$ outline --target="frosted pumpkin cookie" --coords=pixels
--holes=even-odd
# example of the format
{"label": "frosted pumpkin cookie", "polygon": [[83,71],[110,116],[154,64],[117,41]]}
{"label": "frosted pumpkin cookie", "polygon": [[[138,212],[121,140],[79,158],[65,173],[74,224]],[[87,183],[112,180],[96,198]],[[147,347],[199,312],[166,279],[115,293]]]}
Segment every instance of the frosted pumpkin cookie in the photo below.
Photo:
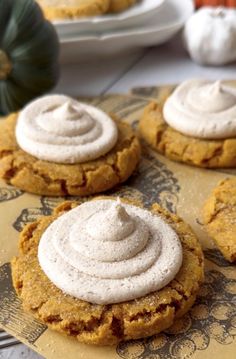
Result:
{"label": "frosted pumpkin cookie", "polygon": [[139,142],[130,126],[123,122],[111,117],[99,109],[62,95],[53,95],[40,98],[26,106],[20,113],[12,115],[0,122],[0,175],[6,182],[23,190],[37,194],[54,196],[75,195],[83,196],[105,191],[126,180],[134,171],[139,161],[140,155],[140,147]]}
{"label": "frosted pumpkin cookie", "polygon": [[171,326],[175,318],[182,316],[194,303],[200,284],[203,279],[203,254],[197,239],[189,227],[178,217],[154,204],[150,211],[137,206],[127,200],[117,200],[107,197],[102,197],[85,203],[65,202],[58,207],[51,216],[43,217],[37,221],[26,226],[20,236],[20,255],[12,260],[12,271],[13,283],[24,309],[53,329],[76,338],[81,342],[92,344],[107,345],[115,344],[122,340],[134,339],[153,335]]}
{"label": "frosted pumpkin cookie", "polygon": [[207,200],[203,209],[203,218],[206,229],[209,234],[213,239],[216,245],[227,260],[231,262],[236,262],[236,178],[232,178],[230,179],[226,179],[220,182],[214,190],[208,200]]}
{"label": "frosted pumpkin cookie", "polygon": [[46,17],[51,20],[64,19],[74,19],[84,17],[101,15],[114,12],[114,13],[123,11],[134,4],[138,0],[65,0],[36,0],[41,7]]}
{"label": "frosted pumpkin cookie", "polygon": [[232,167],[236,167],[236,88],[222,83],[218,81],[214,83],[204,80],[191,80],[183,83],[171,94],[164,103],[158,104],[153,102],[146,107],[143,115],[140,121],[139,130],[141,135],[151,147],[170,159],[201,167],[215,168]]}

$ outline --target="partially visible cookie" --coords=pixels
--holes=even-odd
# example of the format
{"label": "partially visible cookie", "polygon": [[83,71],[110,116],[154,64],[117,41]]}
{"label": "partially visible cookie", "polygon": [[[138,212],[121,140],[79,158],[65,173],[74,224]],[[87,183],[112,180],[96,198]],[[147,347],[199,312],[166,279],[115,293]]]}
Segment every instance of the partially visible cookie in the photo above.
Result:
{"label": "partially visible cookie", "polygon": [[231,138],[223,140],[214,140],[200,139],[184,135],[170,127],[164,120],[163,115],[163,102],[159,104],[152,102],[145,109],[139,124],[139,132],[142,138],[155,150],[169,158],[169,159],[200,167],[211,168],[219,168],[236,167],[236,138]]}
{"label": "partially visible cookie", "polygon": [[[24,309],[53,329],[75,338],[79,341],[90,344],[107,345],[113,345],[121,341],[149,336],[157,333],[167,328],[173,324],[174,319],[181,316],[190,309],[194,302],[201,283],[203,279],[203,254],[199,242],[189,226],[183,222],[183,220],[161,208],[158,204],[154,204],[151,209],[153,213],[161,217],[176,231],[182,244],[183,252],[183,263],[176,277],[162,289],[149,294],[137,299],[115,304],[103,305],[93,304],[65,294],[51,282],[40,267],[38,259],[38,245],[42,235],[48,226],[60,216],[77,206],[78,202],[64,202],[54,210],[54,214],[50,216],[45,216],[33,223],[27,225],[21,233],[19,247],[20,252],[18,257],[12,260],[12,276],[15,289],[22,302]],[[128,203],[128,200],[121,200]]]}
{"label": "partially visible cookie", "polygon": [[131,127],[127,124],[114,118],[118,128],[118,139],[117,143],[113,149],[103,156],[97,159],[77,164],[62,164],[40,160],[27,153],[20,148],[16,141],[15,130],[18,114],[12,114],[7,119],[0,121],[0,177],[10,184],[28,192],[43,195],[58,196],[73,195],[84,196],[105,191],[126,180],[132,173],[138,164],[140,157],[140,144]]}
{"label": "partially visible cookie", "polygon": [[220,182],[206,202],[203,211],[203,218],[206,229],[209,234],[213,239],[216,245],[227,260],[231,262],[236,262],[236,178],[232,178],[230,179],[226,179]]}
{"label": "partially visible cookie", "polygon": [[67,1],[61,0],[36,0],[42,9],[47,19],[51,20],[60,19],[70,19],[91,16],[101,15],[107,12],[110,4],[110,0],[65,0]]}
{"label": "partially visible cookie", "polygon": [[51,20],[64,19],[74,19],[83,17],[94,16],[102,15],[107,13],[114,12],[114,13],[123,11],[135,3],[138,0],[66,0],[68,1],[60,0],[36,0],[42,9],[47,19]]}
{"label": "partially visible cookie", "polygon": [[110,3],[109,7],[108,12],[112,12],[116,13],[121,12],[125,10],[136,3],[138,1],[136,0],[110,0]]}

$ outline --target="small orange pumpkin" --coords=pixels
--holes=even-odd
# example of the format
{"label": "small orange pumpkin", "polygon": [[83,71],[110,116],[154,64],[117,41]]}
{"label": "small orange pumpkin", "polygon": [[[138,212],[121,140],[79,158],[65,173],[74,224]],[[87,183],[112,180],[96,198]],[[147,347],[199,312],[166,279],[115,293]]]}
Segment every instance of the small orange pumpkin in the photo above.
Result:
{"label": "small orange pumpkin", "polygon": [[207,6],[219,6],[232,7],[236,7],[236,0],[195,0],[196,7]]}

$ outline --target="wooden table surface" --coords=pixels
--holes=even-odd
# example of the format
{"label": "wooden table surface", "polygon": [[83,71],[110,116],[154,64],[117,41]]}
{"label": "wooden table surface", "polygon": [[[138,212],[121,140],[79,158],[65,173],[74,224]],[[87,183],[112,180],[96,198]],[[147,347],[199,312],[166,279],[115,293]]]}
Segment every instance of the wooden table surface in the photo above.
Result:
{"label": "wooden table surface", "polygon": [[[119,55],[114,58],[106,59],[99,59],[98,61],[75,65],[77,64],[63,66],[61,70],[61,78],[59,84],[53,92],[79,96],[92,96],[109,93],[127,93],[132,87],[147,86],[166,84],[177,83],[189,78],[226,79],[236,79],[236,65],[234,64],[224,67],[213,68],[211,67],[200,67],[192,62],[183,48],[180,36],[176,36],[173,40],[166,44],[158,47],[141,50],[131,54],[123,55]],[[43,358],[23,345],[19,345],[8,349],[0,350],[0,359],[38,359]]]}

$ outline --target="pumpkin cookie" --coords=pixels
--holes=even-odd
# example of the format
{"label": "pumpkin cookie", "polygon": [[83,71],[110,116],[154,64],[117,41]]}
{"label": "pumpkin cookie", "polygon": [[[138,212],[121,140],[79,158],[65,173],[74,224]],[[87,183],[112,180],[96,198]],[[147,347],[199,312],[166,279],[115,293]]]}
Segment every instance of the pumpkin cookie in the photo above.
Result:
{"label": "pumpkin cookie", "polygon": [[[19,114],[13,114],[0,122],[0,176],[8,183],[26,191],[42,195],[60,196],[71,195],[84,196],[105,191],[128,179],[135,169],[139,161],[140,155],[140,144],[133,131],[129,125],[116,119],[115,117],[111,118],[101,111],[91,106],[81,104],[64,96],[55,95],[41,98],[28,106]],[[37,103],[41,109],[46,100],[45,111],[38,116],[33,111],[31,115],[26,111]],[[47,112],[47,108],[51,102],[51,98],[57,102],[62,100],[63,104],[52,111]],[[84,106],[92,111],[91,116],[86,112],[81,111],[80,106]],[[74,103],[70,110],[67,105],[68,101]],[[90,156],[96,154],[95,159]],[[16,137],[16,131],[18,135],[18,141]],[[27,113],[26,119],[23,114]],[[78,121],[75,116],[79,116]],[[38,121],[38,126],[34,126]],[[105,121],[103,125],[101,121]]]}
{"label": "pumpkin cookie", "polygon": [[110,4],[110,0],[67,0],[66,2],[63,0],[36,0],[42,9],[47,19],[51,20],[62,19],[70,19],[91,16],[101,15],[107,12]]}
{"label": "pumpkin cookie", "polygon": [[[194,92],[188,96],[188,100],[191,104],[191,111],[186,112],[181,105],[175,104],[177,95],[179,90],[182,97],[183,90],[185,91],[183,97],[187,91],[186,87],[189,86],[189,82],[183,83],[172,95],[170,94],[166,101],[158,104],[154,102],[150,103],[145,109],[139,124],[139,131],[142,138],[155,150],[169,158],[169,159],[200,167],[213,168],[236,167],[236,128],[234,110],[235,112],[235,95],[222,85],[218,83],[212,85],[203,81],[199,81],[197,86],[193,85]],[[197,101],[198,90],[194,88],[198,86],[206,87],[201,96],[201,90],[199,96],[205,98],[204,91],[210,91],[206,102],[202,100],[201,116],[193,106],[192,102]],[[206,121],[209,117],[212,123]],[[195,103],[196,108],[201,106]],[[218,110],[216,106],[221,106]],[[224,109],[228,107],[228,112]]]}
{"label": "pumpkin cookie", "polygon": [[[199,286],[203,279],[203,254],[198,241],[188,225],[179,218],[163,209],[156,203],[149,212],[124,199],[120,203],[109,197],[101,197],[78,206],[78,202],[65,202],[55,209],[53,215],[42,217],[35,222],[27,225],[20,235],[19,256],[12,260],[12,276],[15,289],[22,302],[24,309],[53,329],[78,339],[78,341],[90,344],[111,345],[126,340],[150,336],[171,326],[175,318],[182,316],[194,303]],[[165,239],[165,250],[159,251],[157,243]],[[132,266],[132,263],[141,258],[139,266]],[[98,240],[102,249],[94,249]],[[71,220],[74,224],[68,231],[64,226],[70,226]],[[84,238],[84,231],[89,231],[90,235]],[[62,227],[61,241],[55,232],[60,233]],[[80,248],[87,257],[79,255]],[[151,250],[153,245],[157,246],[156,251]],[[159,289],[152,291],[150,285]],[[118,226],[119,220],[123,223],[122,227]],[[119,251],[112,250],[118,246],[120,247]],[[133,270],[137,273],[132,277]],[[55,225],[59,231],[54,231]],[[83,272],[78,272],[83,266]],[[172,255],[167,254],[170,249]],[[104,261],[98,260],[102,256]],[[124,298],[137,298],[127,300]],[[79,295],[84,298],[79,300]]]}
{"label": "pumpkin cookie", "polygon": [[203,218],[206,229],[209,234],[213,239],[216,245],[227,260],[231,262],[236,262],[236,178],[232,178],[230,179],[226,179],[220,182],[214,190],[208,200],[207,200],[203,209]]}
{"label": "pumpkin cookie", "polygon": [[138,1],[136,0],[110,0],[110,3],[108,12],[111,12],[116,13],[121,12],[125,10],[133,5]]}
{"label": "pumpkin cookie", "polygon": [[137,1],[135,0],[66,0],[66,4],[64,0],[36,0],[41,7],[46,17],[51,20],[64,19],[74,19],[84,17],[101,15],[112,12],[119,12],[123,11],[132,5]]}

